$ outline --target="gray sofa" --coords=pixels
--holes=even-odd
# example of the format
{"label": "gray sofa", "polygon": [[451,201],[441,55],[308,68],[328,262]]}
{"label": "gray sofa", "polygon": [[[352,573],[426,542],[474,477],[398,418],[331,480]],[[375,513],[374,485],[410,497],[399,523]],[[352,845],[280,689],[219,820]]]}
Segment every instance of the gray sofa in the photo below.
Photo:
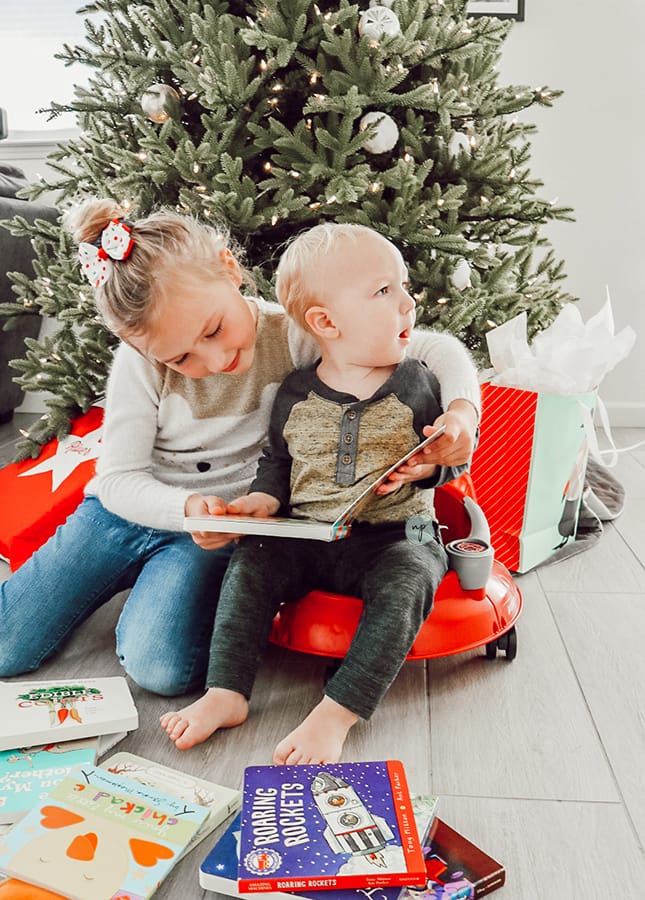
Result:
{"label": "gray sofa", "polygon": [[[22,402],[23,392],[12,380],[18,373],[9,366],[9,361],[24,356],[24,337],[37,337],[40,329],[40,316],[24,313],[10,330],[2,330],[4,320],[0,319],[0,424],[11,420],[15,408]],[[0,164],[0,221],[19,215],[32,223],[36,218],[54,222],[59,212],[52,206],[40,201],[34,202],[17,198],[16,193],[29,184],[23,172],[12,166]],[[8,277],[8,272],[19,272],[33,275],[32,261],[35,253],[28,237],[15,237],[5,227],[0,227],[0,303],[17,302],[17,297],[12,288],[12,284]]]}

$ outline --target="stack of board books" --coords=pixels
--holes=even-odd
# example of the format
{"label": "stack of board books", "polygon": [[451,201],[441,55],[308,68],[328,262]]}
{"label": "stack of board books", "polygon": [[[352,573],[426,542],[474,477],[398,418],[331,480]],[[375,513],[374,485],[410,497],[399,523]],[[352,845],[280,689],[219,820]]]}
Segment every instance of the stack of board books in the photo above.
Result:
{"label": "stack of board books", "polygon": [[138,715],[125,678],[121,677],[107,677],[49,681],[10,682],[0,683],[0,719],[2,726],[0,737],[0,824],[13,824],[25,815],[58,781],[84,766],[90,766],[130,732],[138,727]]}
{"label": "stack of board books", "polygon": [[0,885],[0,900],[5,900],[2,891],[15,898],[38,897],[37,889],[41,889],[43,898],[58,897],[74,900],[111,900],[116,897],[149,898],[178,861],[240,807],[240,792],[184,773],[132,754],[121,752],[115,754],[100,767],[87,766],[58,782],[44,799],[0,839],[0,870],[10,878]]}
{"label": "stack of board books", "polygon": [[365,900],[441,900],[482,897],[505,884],[505,868],[436,816],[437,798],[427,795],[410,796],[401,762],[388,761],[314,766],[259,766],[245,770],[242,810],[200,865],[200,887],[237,898],[260,892],[266,900]]}

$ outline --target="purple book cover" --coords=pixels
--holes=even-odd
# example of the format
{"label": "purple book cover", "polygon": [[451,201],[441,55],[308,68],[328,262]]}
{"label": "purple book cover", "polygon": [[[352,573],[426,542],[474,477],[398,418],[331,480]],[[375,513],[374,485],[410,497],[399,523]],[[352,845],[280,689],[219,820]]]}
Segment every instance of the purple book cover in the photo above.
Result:
{"label": "purple book cover", "polygon": [[318,765],[249,767],[245,770],[238,888],[245,892],[316,890],[343,888],[419,885],[425,883],[425,868],[403,766],[398,760]]}

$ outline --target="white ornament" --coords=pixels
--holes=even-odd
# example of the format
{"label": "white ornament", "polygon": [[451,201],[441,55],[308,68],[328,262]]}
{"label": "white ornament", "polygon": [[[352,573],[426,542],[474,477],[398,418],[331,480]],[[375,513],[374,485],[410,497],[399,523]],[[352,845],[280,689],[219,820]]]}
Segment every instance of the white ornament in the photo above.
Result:
{"label": "white ornament", "polygon": [[141,106],[143,111],[150,120],[156,123],[162,123],[166,121],[170,118],[179,118],[180,106],[180,95],[172,86],[164,84],[152,84],[143,94],[141,100]]}
{"label": "white ornament", "polygon": [[456,158],[462,150],[469,156],[471,153],[471,148],[470,141],[467,135],[459,131],[455,131],[452,135],[448,143],[448,151],[451,157]]}
{"label": "white ornament", "polygon": [[376,124],[372,136],[367,140],[363,146],[366,151],[373,154],[378,154],[386,152],[392,149],[397,143],[399,136],[399,131],[398,127],[392,118],[388,115],[381,112],[373,111],[365,114],[361,119],[359,125],[360,130],[363,131],[375,122]]}
{"label": "white ornament", "polygon": [[380,40],[383,36],[388,37],[393,37],[399,34],[401,30],[399,19],[393,11],[386,6],[380,5],[374,5],[363,12],[360,17],[358,28],[359,34],[375,41]]}
{"label": "white ornament", "polygon": [[471,286],[471,282],[470,278],[471,274],[471,269],[469,264],[466,259],[461,258],[455,267],[451,276],[451,280],[453,285],[457,290],[462,291]]}

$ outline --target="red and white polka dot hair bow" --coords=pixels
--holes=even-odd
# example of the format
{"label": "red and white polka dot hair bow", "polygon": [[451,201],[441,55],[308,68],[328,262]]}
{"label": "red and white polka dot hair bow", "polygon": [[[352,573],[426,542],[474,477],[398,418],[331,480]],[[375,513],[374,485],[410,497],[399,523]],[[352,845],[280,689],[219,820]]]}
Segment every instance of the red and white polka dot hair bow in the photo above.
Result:
{"label": "red and white polka dot hair bow", "polygon": [[131,226],[119,219],[113,219],[103,231],[97,244],[83,242],[79,244],[78,255],[82,270],[92,286],[96,288],[106,283],[113,271],[113,261],[122,261],[128,257],[134,245],[131,235]]}

